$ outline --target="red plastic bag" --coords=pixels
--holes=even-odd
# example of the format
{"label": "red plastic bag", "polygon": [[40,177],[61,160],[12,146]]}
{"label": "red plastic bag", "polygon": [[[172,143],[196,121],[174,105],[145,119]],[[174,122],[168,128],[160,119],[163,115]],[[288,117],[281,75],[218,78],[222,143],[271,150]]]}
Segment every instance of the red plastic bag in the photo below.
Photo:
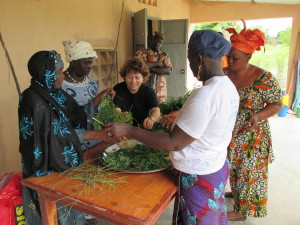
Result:
{"label": "red plastic bag", "polygon": [[0,225],[20,225],[25,224],[25,218],[23,210],[22,201],[22,186],[20,180],[21,182],[22,177],[21,173],[17,174],[13,173],[9,173],[4,176],[0,182]]}

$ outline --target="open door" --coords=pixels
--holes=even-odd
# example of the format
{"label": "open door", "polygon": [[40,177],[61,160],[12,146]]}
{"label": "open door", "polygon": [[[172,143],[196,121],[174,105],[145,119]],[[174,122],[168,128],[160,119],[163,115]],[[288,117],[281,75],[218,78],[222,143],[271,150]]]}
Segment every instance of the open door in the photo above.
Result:
{"label": "open door", "polygon": [[167,53],[170,57],[173,68],[173,70],[170,75],[166,76],[167,77],[167,81],[168,97],[179,97],[184,95],[186,91],[187,87],[187,55],[188,33],[188,25],[189,23],[187,19],[182,19],[178,20],[160,20],[160,31],[165,35],[166,39],[162,47],[162,50]]}
{"label": "open door", "polygon": [[146,8],[132,14],[133,32],[133,55],[135,55],[135,52],[140,49],[149,47],[148,46],[147,43],[148,32],[147,15],[147,10]]}
{"label": "open door", "polygon": [[170,75],[167,75],[168,97],[179,97],[184,95],[186,91],[187,87],[187,59],[188,27],[188,20],[184,19],[176,20],[161,20],[157,18],[148,17],[147,12],[146,8],[132,14],[133,30],[133,56],[138,49],[147,48],[148,46],[148,37],[152,35],[154,31],[158,30],[162,32],[166,38],[166,40],[162,46],[162,50],[166,52],[170,56],[173,68],[173,70]]}

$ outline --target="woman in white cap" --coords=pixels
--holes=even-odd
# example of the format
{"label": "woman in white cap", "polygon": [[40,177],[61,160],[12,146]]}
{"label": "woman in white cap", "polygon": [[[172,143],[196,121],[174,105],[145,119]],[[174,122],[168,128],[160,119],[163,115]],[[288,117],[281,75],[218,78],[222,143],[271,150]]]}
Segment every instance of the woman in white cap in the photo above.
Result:
{"label": "woman in white cap", "polygon": [[[66,61],[70,63],[68,68],[64,72],[65,77],[62,85],[62,89],[72,96],[76,100],[80,106],[84,106],[88,116],[87,121],[87,129],[92,131],[93,127],[93,122],[92,118],[97,110],[98,112],[98,107],[103,97],[109,94],[113,97],[115,93],[112,89],[108,88],[99,93],[99,87],[98,82],[92,79],[89,75],[91,71],[93,62],[97,57],[97,55],[92,46],[89,42],[74,40],[64,41],[63,42],[66,58]],[[82,142],[82,150],[85,150],[97,144],[100,141],[92,140],[93,141]],[[81,136],[84,137],[84,134]]]}

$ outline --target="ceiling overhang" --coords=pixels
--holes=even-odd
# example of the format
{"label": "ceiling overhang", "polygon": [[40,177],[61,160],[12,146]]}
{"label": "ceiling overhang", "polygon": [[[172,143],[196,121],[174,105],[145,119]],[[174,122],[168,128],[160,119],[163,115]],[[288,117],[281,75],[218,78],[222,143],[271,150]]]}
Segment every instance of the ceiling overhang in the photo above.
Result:
{"label": "ceiling overhang", "polygon": [[206,2],[210,1],[215,2],[244,2],[257,3],[261,3],[278,4],[300,4],[300,0],[193,0],[191,1],[198,2]]}

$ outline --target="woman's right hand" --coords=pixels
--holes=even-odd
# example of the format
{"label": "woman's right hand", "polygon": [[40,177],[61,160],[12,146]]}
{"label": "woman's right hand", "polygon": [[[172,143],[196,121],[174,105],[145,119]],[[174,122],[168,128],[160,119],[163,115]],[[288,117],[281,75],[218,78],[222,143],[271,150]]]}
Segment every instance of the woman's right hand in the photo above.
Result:
{"label": "woman's right hand", "polygon": [[250,131],[254,129],[257,129],[258,127],[258,123],[257,125],[258,119],[258,118],[257,114],[255,114],[251,116],[248,121],[246,121],[244,125],[246,128],[246,130]]}
{"label": "woman's right hand", "polygon": [[155,121],[151,119],[148,117],[144,119],[143,123],[143,127],[148,130],[152,130],[152,129],[154,125]]}

